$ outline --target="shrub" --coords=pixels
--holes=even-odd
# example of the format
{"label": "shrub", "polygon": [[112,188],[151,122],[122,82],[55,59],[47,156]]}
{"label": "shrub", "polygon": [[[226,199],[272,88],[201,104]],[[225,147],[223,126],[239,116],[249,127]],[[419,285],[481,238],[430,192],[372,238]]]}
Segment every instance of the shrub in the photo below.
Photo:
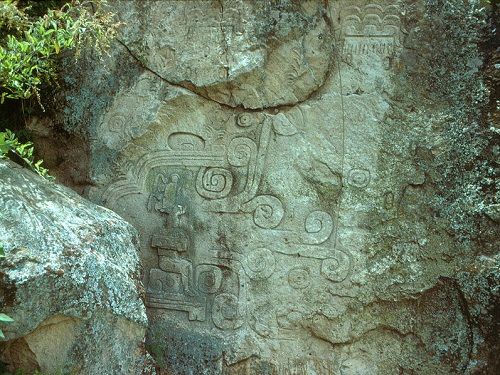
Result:
{"label": "shrub", "polygon": [[44,82],[52,82],[56,76],[55,64],[57,55],[66,50],[74,50],[77,56],[82,48],[89,48],[100,53],[108,48],[111,40],[115,35],[119,23],[115,21],[113,14],[104,10],[106,0],[92,1],[84,1],[78,0],[65,4],[61,9],[48,11],[44,16],[31,20],[26,14],[26,9],[19,9],[16,1],[8,0],[1,5],[0,12],[5,11],[0,18],[0,27],[6,28],[10,32],[5,37],[3,45],[0,44],[0,103],[4,102],[5,98],[18,99],[27,99],[34,95],[39,98],[40,85]]}
{"label": "shrub", "polygon": [[41,166],[42,160],[34,161],[34,147],[31,142],[21,143],[14,134],[9,129],[4,132],[0,132],[0,159],[14,155],[24,164],[39,175],[49,180],[54,179],[49,174],[47,169]]}
{"label": "shrub", "polygon": [[[114,14],[106,10],[107,0],[75,0],[65,4],[59,9],[48,9],[45,14],[32,17],[29,14],[30,7],[20,8],[17,0],[2,0],[0,4],[0,104],[4,103],[5,99],[24,100],[35,96],[43,110],[40,98],[40,88],[43,83],[56,83],[57,71],[57,57],[63,51],[72,51],[77,59],[82,50],[90,50],[100,54],[107,49],[117,30],[120,23],[115,20]],[[50,178],[46,169],[41,166],[42,161],[34,162],[32,142],[21,143],[11,131],[0,132],[0,158],[13,156],[43,177]],[[39,10],[42,2],[36,2],[32,4]]]}

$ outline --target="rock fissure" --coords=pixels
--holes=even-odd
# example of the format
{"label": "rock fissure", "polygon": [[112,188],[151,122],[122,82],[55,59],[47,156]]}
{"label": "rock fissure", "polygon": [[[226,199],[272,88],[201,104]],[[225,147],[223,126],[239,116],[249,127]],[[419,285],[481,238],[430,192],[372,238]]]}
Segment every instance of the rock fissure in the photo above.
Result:
{"label": "rock fissure", "polygon": [[331,77],[333,73],[334,62],[332,60],[328,65],[325,77],[321,85],[307,95],[304,99],[293,102],[276,105],[265,106],[258,108],[248,108],[241,105],[231,105],[215,99],[201,93],[202,89],[199,89],[193,82],[185,81],[177,83],[167,79],[159,73],[146,65],[140,58],[136,56],[130,48],[121,40],[117,39],[117,42],[124,47],[130,56],[144,69],[148,71],[166,83],[174,87],[186,90],[191,93],[199,97],[217,104],[224,108],[246,112],[265,112],[276,113],[277,111],[288,110],[308,103],[309,101],[314,100],[320,95],[324,89],[331,81]]}

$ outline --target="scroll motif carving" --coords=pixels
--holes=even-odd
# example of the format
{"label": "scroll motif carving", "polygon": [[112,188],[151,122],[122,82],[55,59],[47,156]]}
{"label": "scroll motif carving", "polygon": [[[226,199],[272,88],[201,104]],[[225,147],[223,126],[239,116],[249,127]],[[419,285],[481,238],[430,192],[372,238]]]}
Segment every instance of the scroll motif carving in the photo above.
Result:
{"label": "scroll motif carving", "polygon": [[258,114],[246,112],[244,113],[240,113],[236,118],[236,124],[240,127],[245,128],[249,128],[257,124],[261,124],[264,120],[265,115],[264,114],[256,113]]}
{"label": "scroll motif carving", "polygon": [[276,133],[280,135],[289,136],[293,135],[297,133],[297,129],[296,128],[292,123],[286,116],[285,114],[281,113],[280,113],[273,117],[273,129]]}
{"label": "scroll motif carving", "polygon": [[368,186],[369,183],[371,178],[370,176],[370,172],[368,170],[364,169],[352,169],[349,173],[348,179],[348,183],[352,186],[358,187],[360,188]]}
{"label": "scroll motif carving", "polygon": [[242,212],[254,212],[253,216],[254,222],[257,226],[265,229],[274,228],[278,226],[283,218],[284,214],[284,210],[281,201],[276,197],[269,195],[262,195],[256,197],[242,206]]}
{"label": "scroll motif carving", "polygon": [[240,305],[237,296],[227,293],[222,293],[215,297],[212,309],[212,318],[213,322],[218,328],[226,330],[227,329],[236,329],[242,326],[244,322],[243,319],[243,315],[240,309]]}
{"label": "scroll motif carving", "polygon": [[269,278],[273,274],[275,267],[276,262],[273,253],[269,250],[265,248],[259,248],[250,252],[243,261],[243,266],[247,275],[252,279],[261,280]]}
{"label": "scroll motif carving", "polygon": [[236,124],[241,127],[249,127],[253,125],[253,122],[251,117],[249,113],[240,113],[236,118]]}
{"label": "scroll motif carving", "polygon": [[248,138],[243,137],[239,137],[232,140],[229,145],[228,152],[228,161],[230,165],[238,167],[244,166],[250,164],[250,163],[255,164],[255,159],[257,155],[257,147],[254,141]]}
{"label": "scroll motif carving", "polygon": [[213,147],[202,150],[186,150],[182,151],[172,150],[166,150],[153,152],[146,154],[137,161],[127,173],[127,178],[119,180],[110,185],[104,192],[101,197],[102,202],[109,206],[113,207],[119,199],[128,195],[145,193],[147,190],[146,185],[147,177],[154,168],[172,166],[199,167],[224,167],[225,155],[224,149]]}
{"label": "scroll motif carving", "polygon": [[303,267],[298,267],[291,269],[288,274],[288,282],[291,287],[295,289],[303,289],[308,287],[310,283],[310,273],[308,269]]}
{"label": "scroll motif carving", "polygon": [[127,126],[127,122],[125,116],[120,114],[117,114],[110,117],[107,123],[108,128],[110,132],[115,133],[120,133],[122,134],[126,132]]}
{"label": "scroll motif carving", "polygon": [[262,176],[271,129],[270,121],[264,120],[262,124],[258,146],[252,139],[245,137],[236,137],[229,143],[227,157],[229,165],[237,168],[242,167],[246,167],[246,178],[243,189],[235,194],[221,199],[212,200],[204,204],[204,209],[209,211],[235,213],[236,212],[250,212],[254,210],[242,210],[243,205],[252,200],[255,196]]}
{"label": "scroll motif carving", "polygon": [[332,232],[334,227],[333,220],[330,214],[323,211],[312,211],[307,217],[305,221],[305,234],[302,235],[302,242],[306,244],[320,244],[326,241],[330,236]]}
{"label": "scroll motif carving", "polygon": [[196,267],[196,279],[198,290],[204,293],[213,294],[217,292],[221,286],[222,282],[222,271],[217,266],[208,264],[201,264]]}
{"label": "scroll motif carving", "polygon": [[197,177],[196,187],[197,191],[202,197],[210,199],[218,199],[226,197],[230,193],[233,183],[233,178],[232,174],[229,170],[222,168],[201,168]]}
{"label": "scroll motif carving", "polygon": [[336,282],[340,282],[346,279],[350,271],[350,265],[351,263],[349,255],[342,251],[336,250],[333,257],[329,258],[323,260],[321,266],[321,274],[326,278],[331,281]]}

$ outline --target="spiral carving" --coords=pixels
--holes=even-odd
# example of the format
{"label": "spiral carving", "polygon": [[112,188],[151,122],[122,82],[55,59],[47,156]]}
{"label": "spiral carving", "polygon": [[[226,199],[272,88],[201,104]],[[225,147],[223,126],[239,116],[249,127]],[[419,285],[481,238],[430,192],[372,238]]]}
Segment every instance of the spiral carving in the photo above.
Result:
{"label": "spiral carving", "polygon": [[272,252],[265,248],[257,248],[249,253],[245,258],[242,263],[246,274],[252,279],[259,280],[267,279],[272,275],[275,269],[276,261],[274,256]]}
{"label": "spiral carving", "polygon": [[203,197],[209,199],[218,199],[226,197],[229,194],[233,184],[233,178],[232,174],[229,170],[222,168],[201,168],[197,176],[196,188],[198,193]]}
{"label": "spiral carving", "polygon": [[269,195],[261,195],[263,196],[258,196],[246,203],[243,207],[243,211],[248,212],[254,211],[253,218],[255,224],[261,228],[268,229],[277,227],[280,223],[284,215],[284,210],[281,201],[276,197]]}
{"label": "spiral carving", "polygon": [[228,162],[233,166],[238,167],[248,165],[251,159],[255,157],[257,151],[257,147],[254,141],[248,138],[240,137],[232,140],[229,145],[228,152]]}
{"label": "spiral carving", "polygon": [[351,261],[349,255],[342,251],[338,250],[334,252],[334,256],[323,260],[321,266],[321,273],[324,277],[333,282],[340,282],[346,279],[349,274],[351,266]]}
{"label": "spiral carving", "polygon": [[262,123],[264,121],[265,117],[262,113],[251,113],[247,112],[245,113],[240,113],[236,118],[236,124],[240,127],[244,128],[251,127],[254,125]]}
{"label": "spiral carving", "polygon": [[362,188],[368,186],[368,185],[370,181],[370,173],[368,170],[364,169],[353,169],[349,172],[348,183],[352,186]]}
{"label": "spiral carving", "polygon": [[323,211],[312,211],[307,217],[305,221],[305,234],[303,240],[304,243],[311,244],[319,244],[325,242],[330,236],[333,230],[333,220],[331,216],[327,213]]}
{"label": "spiral carving", "polygon": [[108,121],[108,130],[114,133],[119,133],[123,132],[126,125],[127,121],[124,115],[118,114],[117,115],[113,115]]}
{"label": "spiral carving", "polygon": [[238,126],[243,127],[249,127],[253,125],[253,123],[251,115],[248,113],[242,113],[238,115],[237,118],[236,122]]}
{"label": "spiral carving", "polygon": [[244,322],[240,304],[237,296],[229,293],[221,293],[214,298],[212,310],[212,320],[216,327],[225,330],[236,329],[242,326]]}

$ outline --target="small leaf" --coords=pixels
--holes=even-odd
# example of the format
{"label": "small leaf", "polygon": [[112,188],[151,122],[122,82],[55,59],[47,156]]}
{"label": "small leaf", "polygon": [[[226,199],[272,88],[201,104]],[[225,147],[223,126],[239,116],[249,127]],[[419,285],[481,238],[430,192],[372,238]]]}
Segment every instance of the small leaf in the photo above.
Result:
{"label": "small leaf", "polygon": [[0,322],[5,323],[10,323],[14,322],[14,319],[13,319],[7,315],[3,313],[0,313]]}

